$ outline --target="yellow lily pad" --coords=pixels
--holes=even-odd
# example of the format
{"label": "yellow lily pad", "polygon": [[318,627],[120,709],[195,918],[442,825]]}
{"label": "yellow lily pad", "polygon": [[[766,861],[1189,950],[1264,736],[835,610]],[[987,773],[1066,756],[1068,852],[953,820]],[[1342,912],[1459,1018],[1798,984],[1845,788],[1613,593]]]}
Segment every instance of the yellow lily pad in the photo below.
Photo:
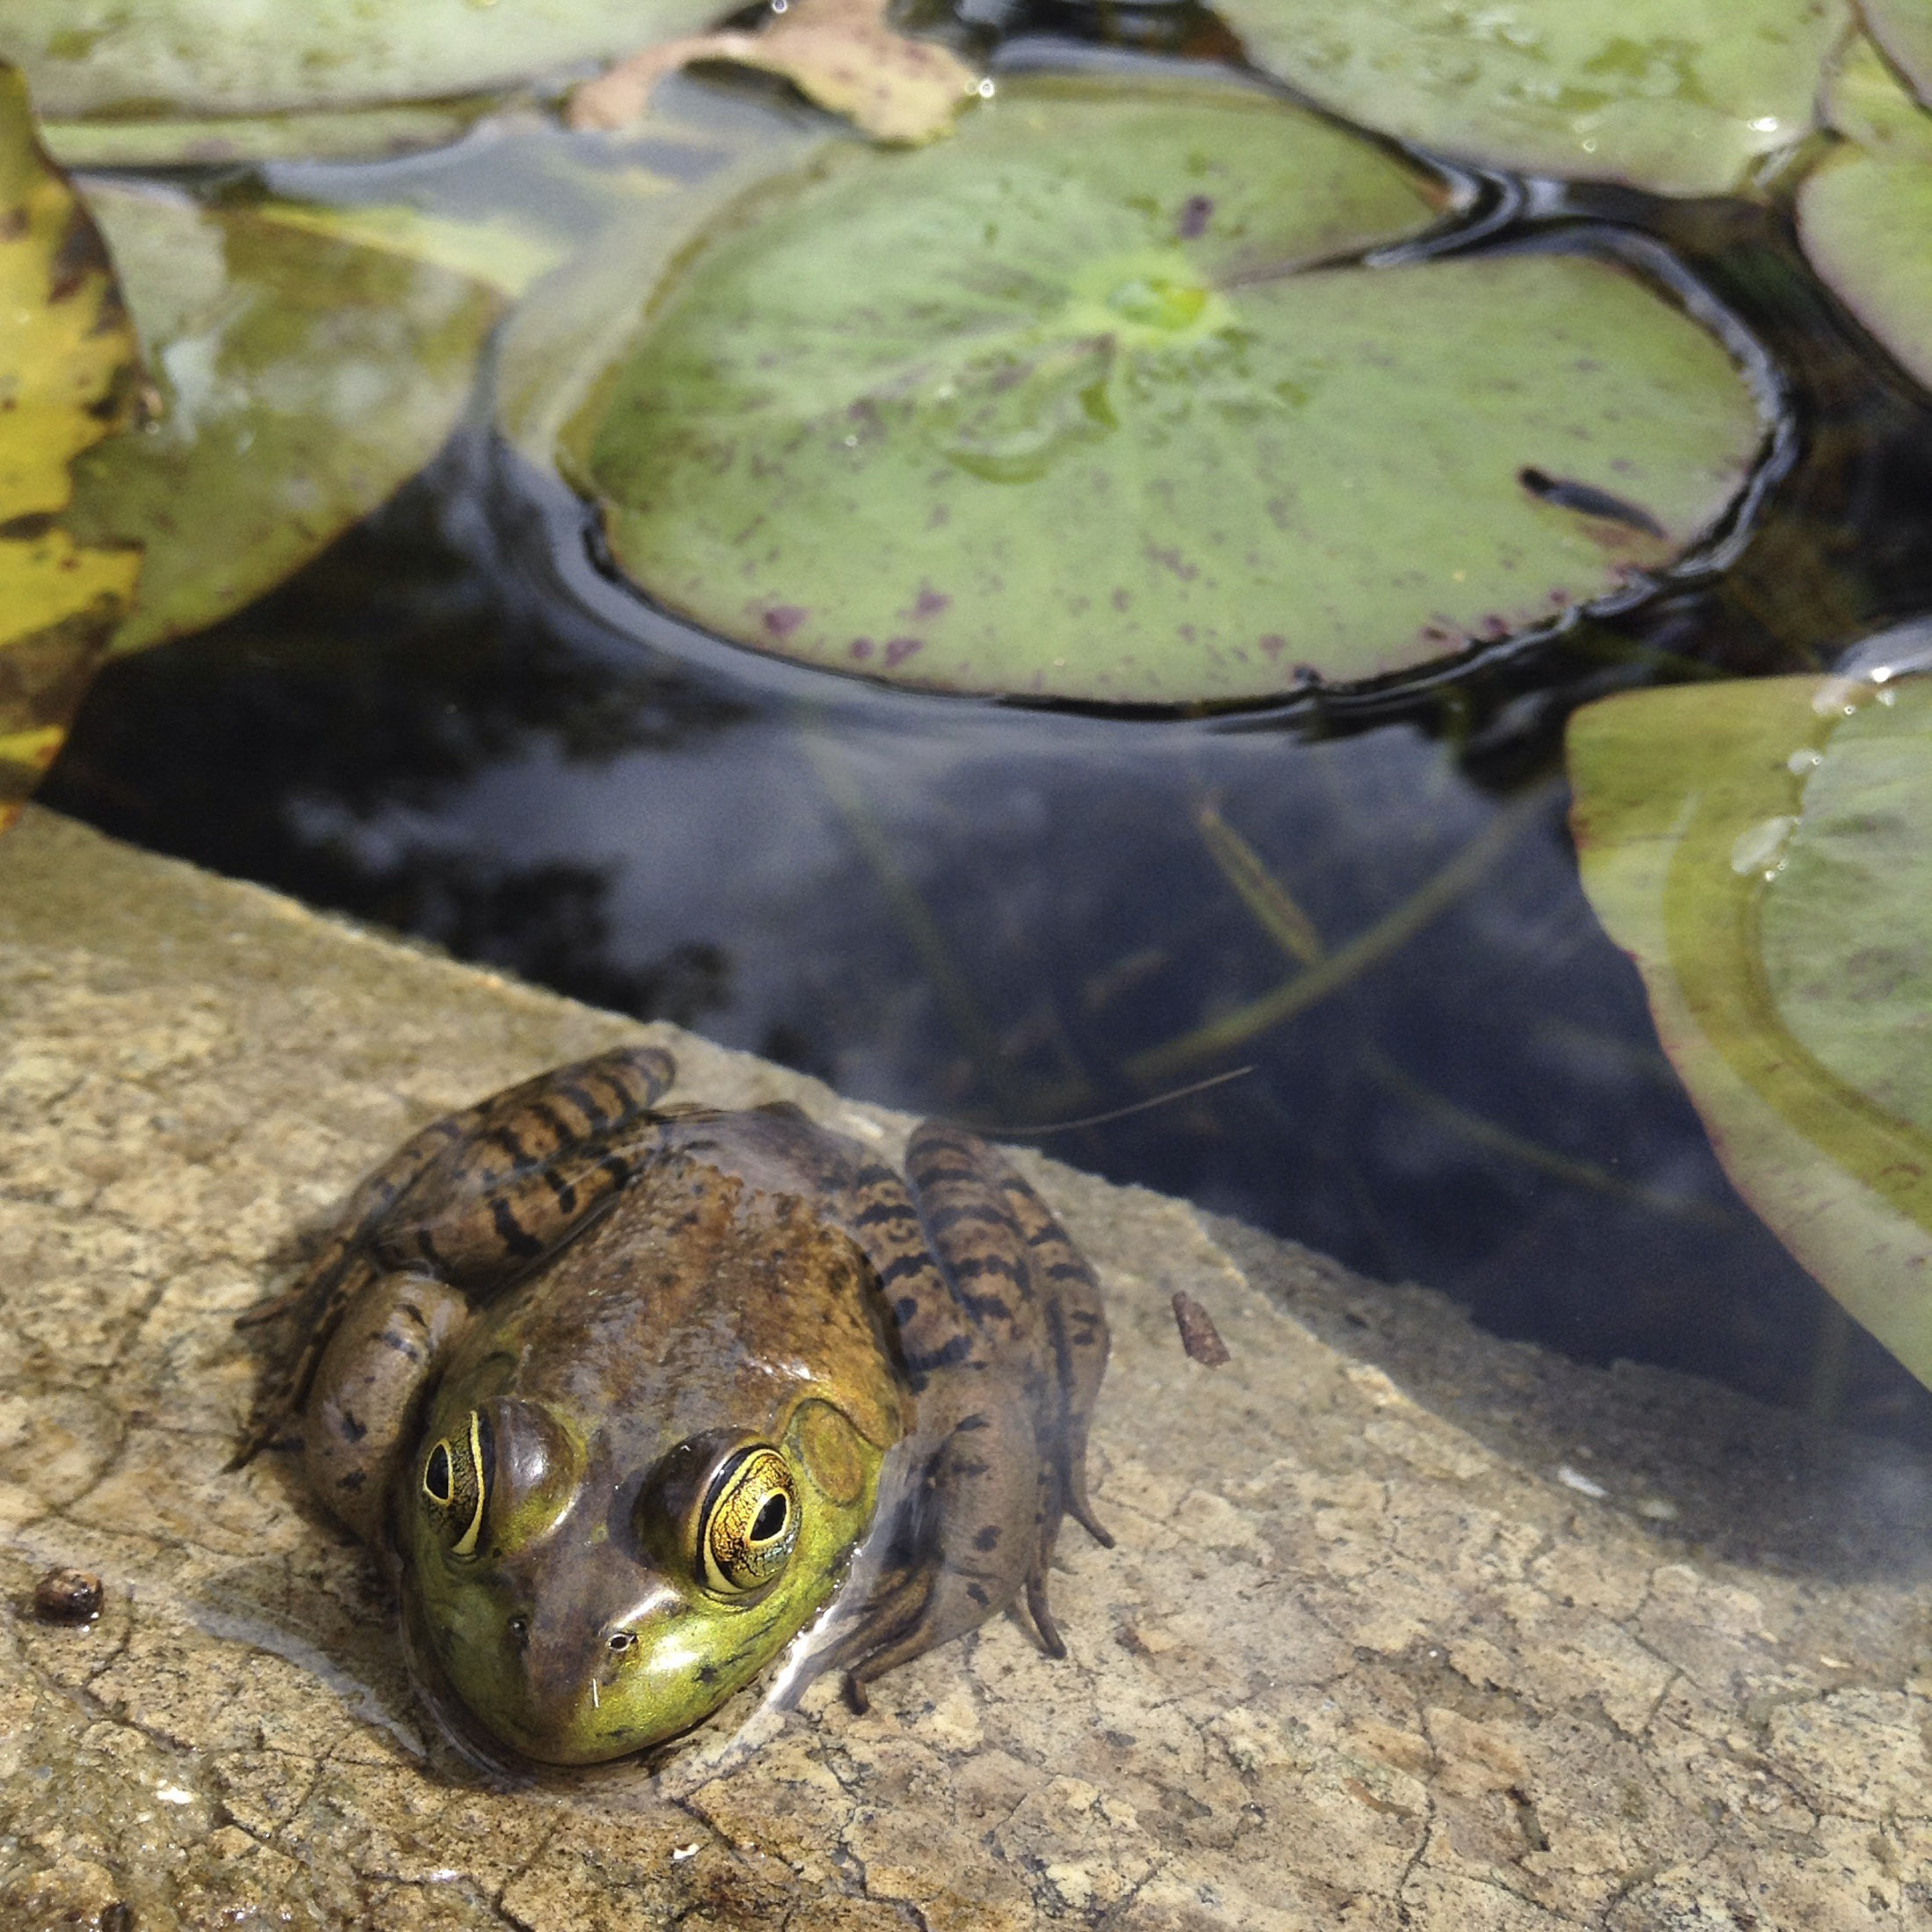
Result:
{"label": "yellow lily pad", "polygon": [[139,550],[115,542],[81,542],[68,525],[73,462],[127,422],[138,372],[136,347],[101,240],[68,184],[37,146],[25,85],[12,70],[0,67],[0,830],[9,825],[64,739],[67,725],[132,598],[141,563]]}

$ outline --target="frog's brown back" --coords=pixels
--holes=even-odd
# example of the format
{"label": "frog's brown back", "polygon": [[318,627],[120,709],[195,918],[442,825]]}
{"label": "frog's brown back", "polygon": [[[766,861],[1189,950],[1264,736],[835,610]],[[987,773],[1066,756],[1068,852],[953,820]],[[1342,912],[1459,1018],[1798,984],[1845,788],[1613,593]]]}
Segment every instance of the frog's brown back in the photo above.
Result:
{"label": "frog's brown back", "polygon": [[624,1191],[610,1213],[558,1256],[492,1321],[493,1345],[515,1356],[519,1394],[561,1402],[581,1415],[629,1414],[666,1444],[728,1422],[750,1432],[782,1433],[789,1412],[808,1395],[833,1401],[867,1439],[883,1448],[901,1434],[901,1392],[890,1334],[871,1270],[810,1163],[788,1158],[790,1136],[760,1114],[693,1113],[666,1121],[666,1145]]}

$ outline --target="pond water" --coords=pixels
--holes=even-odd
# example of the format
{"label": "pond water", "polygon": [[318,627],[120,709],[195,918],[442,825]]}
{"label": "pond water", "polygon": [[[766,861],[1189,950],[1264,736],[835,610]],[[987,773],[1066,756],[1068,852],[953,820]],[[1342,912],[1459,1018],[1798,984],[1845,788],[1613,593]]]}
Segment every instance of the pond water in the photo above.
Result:
{"label": "pond water", "polygon": [[[118,663],[100,678],[42,797],[111,832],[393,926],[593,1001],[681,1023],[815,1073],[854,1095],[1013,1135],[1172,1094],[1151,1109],[1043,1134],[1052,1153],[1294,1237],[1381,1278],[1417,1280],[1468,1305],[1483,1325],[1601,1362],[1625,1356],[1718,1377],[1767,1400],[1932,1442],[1932,1398],[1831,1302],[1731,1189],[1656,1039],[1635,970],[1601,930],[1579,888],[1561,757],[1563,719],[1588,697],[1644,681],[1822,668],[1873,630],[1932,607],[1932,410],[1809,273],[1782,207],[1476,178],[1458,247],[1662,249],[1783,375],[1782,415],[1746,511],[1698,566],[1561,635],[1503,643],[1453,672],[1195,717],[946,698],[789,668],[692,631],[612,580],[584,509],[472,423],[425,474],[278,592],[204,636]],[[569,196],[510,145],[403,164],[270,170],[278,189],[352,201],[419,191],[441,205],[537,206],[567,227]],[[1206,14],[1151,9],[1095,18],[1063,6],[1007,46],[1011,63],[1068,58],[1074,29],[1220,58],[1229,45]]]}

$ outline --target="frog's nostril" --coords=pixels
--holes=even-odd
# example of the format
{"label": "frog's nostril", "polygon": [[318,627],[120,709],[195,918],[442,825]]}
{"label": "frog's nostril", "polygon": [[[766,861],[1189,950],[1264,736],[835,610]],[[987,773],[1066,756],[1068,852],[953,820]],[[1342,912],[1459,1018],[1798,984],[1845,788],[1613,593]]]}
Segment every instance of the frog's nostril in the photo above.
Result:
{"label": "frog's nostril", "polygon": [[507,1627],[510,1634],[520,1642],[527,1640],[529,1630],[529,1619],[525,1615],[512,1615],[507,1621]]}

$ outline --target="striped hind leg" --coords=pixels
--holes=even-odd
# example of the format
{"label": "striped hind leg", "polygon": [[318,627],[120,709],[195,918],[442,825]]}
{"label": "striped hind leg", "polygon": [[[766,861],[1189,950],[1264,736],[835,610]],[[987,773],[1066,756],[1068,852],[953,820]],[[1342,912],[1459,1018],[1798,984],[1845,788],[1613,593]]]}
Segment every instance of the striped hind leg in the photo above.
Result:
{"label": "striped hind leg", "polygon": [[[1109,1337],[1099,1287],[1092,1270],[1038,1194],[991,1146],[965,1130],[928,1122],[916,1132],[906,1159],[934,1247],[952,1280],[967,1285],[967,1306],[998,1316],[995,1337],[1010,1361],[1014,1356],[1050,1381],[1052,1394],[1042,1401],[1038,1419],[1044,1445],[1058,1472],[1064,1507],[1105,1547],[1114,1540],[1095,1517],[1088,1496],[1085,1457],[1091,1416],[1107,1365]],[[1042,1561],[1052,1554],[1050,1534]]]}
{"label": "striped hind leg", "polygon": [[[1046,1503],[1034,1456],[1033,1424],[1023,1400],[986,1390],[987,1400],[952,1424],[900,1503],[900,1520],[880,1526],[896,1546],[881,1578],[831,1660],[846,1669],[847,1697],[858,1709],[865,1708],[865,1684],[940,1644],[969,1633],[1026,1594],[1030,1604],[1036,1596],[1040,1517]],[[1041,1597],[1037,1623],[1049,1655],[1066,1654]]]}

